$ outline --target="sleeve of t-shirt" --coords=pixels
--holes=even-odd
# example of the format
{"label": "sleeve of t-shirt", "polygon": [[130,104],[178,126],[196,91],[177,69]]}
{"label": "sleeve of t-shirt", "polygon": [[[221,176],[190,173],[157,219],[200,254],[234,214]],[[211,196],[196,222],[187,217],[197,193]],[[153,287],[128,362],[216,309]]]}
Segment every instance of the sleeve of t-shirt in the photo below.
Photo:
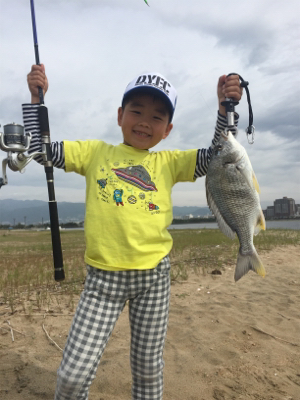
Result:
{"label": "sleeve of t-shirt", "polygon": [[198,149],[194,149],[190,150],[183,151],[177,150],[166,152],[166,156],[169,158],[168,163],[171,173],[173,180],[173,184],[180,182],[188,182],[186,181],[193,182],[195,179],[194,174],[196,165],[197,153]]}
{"label": "sleeve of t-shirt", "polygon": [[63,141],[64,146],[65,160],[65,172],[75,172],[81,175],[85,176],[89,166],[91,160],[96,150],[98,145],[100,145],[100,141],[96,140],[89,140],[85,141]]}
{"label": "sleeve of t-shirt", "polygon": [[[31,134],[31,138],[30,145],[28,152],[30,154],[38,152],[40,153],[43,151],[41,134],[38,116],[38,108],[41,106],[38,104],[23,104],[22,107],[25,132]],[[65,168],[64,159],[64,155],[63,142],[56,142],[51,142],[51,151],[53,166],[57,168],[63,169]],[[34,160],[40,164],[44,165],[45,163],[42,155],[34,155]]]}

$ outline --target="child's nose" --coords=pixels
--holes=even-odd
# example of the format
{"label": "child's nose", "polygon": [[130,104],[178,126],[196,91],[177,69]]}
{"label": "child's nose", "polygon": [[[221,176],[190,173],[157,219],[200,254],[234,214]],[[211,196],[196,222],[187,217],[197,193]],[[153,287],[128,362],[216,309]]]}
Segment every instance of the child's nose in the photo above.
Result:
{"label": "child's nose", "polygon": [[147,118],[146,116],[139,124],[140,125],[144,127],[150,127],[150,122]]}

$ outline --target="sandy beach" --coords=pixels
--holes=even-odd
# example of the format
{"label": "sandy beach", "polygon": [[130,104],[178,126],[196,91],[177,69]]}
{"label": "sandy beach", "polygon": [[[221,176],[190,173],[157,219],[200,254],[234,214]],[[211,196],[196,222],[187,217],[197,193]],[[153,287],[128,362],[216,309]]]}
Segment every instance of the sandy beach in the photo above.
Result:
{"label": "sandy beach", "polygon": [[[227,266],[221,275],[189,273],[188,281],[175,282],[172,286],[169,326],[165,349],[165,381],[164,400],[231,400],[235,399],[272,400],[300,400],[300,386],[300,248],[294,246],[276,247],[271,252],[262,252],[261,257],[268,274],[264,279],[251,272],[235,284],[233,277],[235,265]],[[48,311],[33,310],[27,315],[20,308],[12,315],[6,303],[0,305],[1,326],[0,359],[0,398],[4,400],[30,400],[53,399],[57,370],[63,352],[56,346],[64,347],[73,314],[64,303],[62,296],[59,306]],[[89,400],[130,400],[131,378],[129,360],[129,328],[127,306],[118,322],[99,366],[97,376],[91,388]]]}

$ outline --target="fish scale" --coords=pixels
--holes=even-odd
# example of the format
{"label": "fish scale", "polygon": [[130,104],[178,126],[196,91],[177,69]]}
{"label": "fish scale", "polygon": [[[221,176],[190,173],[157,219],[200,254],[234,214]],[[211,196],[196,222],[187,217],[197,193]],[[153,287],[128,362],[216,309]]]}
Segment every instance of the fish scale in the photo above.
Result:
{"label": "fish scale", "polygon": [[[248,226],[247,221],[254,221],[255,216],[254,215],[253,203],[256,199],[255,192],[254,190],[249,190],[248,184],[243,181],[241,175],[233,164],[232,171],[227,170],[227,174],[225,173],[223,178],[228,178],[227,180],[222,178],[222,190],[219,195],[228,199],[228,208],[224,207],[224,216],[226,221],[230,226],[230,220],[233,229],[239,238],[242,251],[244,252],[251,250],[253,246],[253,230],[251,233],[247,226]],[[241,223],[241,217],[243,217],[244,223]],[[237,189],[236,184],[238,180],[239,186]],[[222,204],[221,200],[219,204]]]}
{"label": "fish scale", "polygon": [[235,274],[235,280],[238,280],[250,270],[257,272],[261,276],[265,276],[265,270],[253,244],[253,235],[259,232],[260,229],[265,229],[265,220],[261,209],[258,192],[258,184],[245,148],[239,144],[230,131],[221,133],[219,141],[216,145],[209,164],[206,179],[206,192],[208,205],[215,216],[222,232],[232,239],[237,235],[240,243],[240,247],[237,262]]}

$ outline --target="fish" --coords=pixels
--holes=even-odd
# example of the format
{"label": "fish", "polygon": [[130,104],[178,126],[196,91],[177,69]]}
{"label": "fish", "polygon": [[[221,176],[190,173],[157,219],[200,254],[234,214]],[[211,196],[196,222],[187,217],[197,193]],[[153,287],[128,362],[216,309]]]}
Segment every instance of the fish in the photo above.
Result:
{"label": "fish", "polygon": [[234,276],[236,282],[251,270],[264,277],[266,272],[261,260],[258,255],[253,242],[253,236],[266,229],[266,225],[264,215],[261,208],[259,194],[260,191],[258,182],[254,172],[249,158],[245,149],[236,139],[230,130],[226,130],[221,132],[219,140],[214,147],[208,167],[205,184],[206,188],[206,195],[208,206],[216,218],[220,229],[225,235],[232,239],[237,236],[240,244]]}

